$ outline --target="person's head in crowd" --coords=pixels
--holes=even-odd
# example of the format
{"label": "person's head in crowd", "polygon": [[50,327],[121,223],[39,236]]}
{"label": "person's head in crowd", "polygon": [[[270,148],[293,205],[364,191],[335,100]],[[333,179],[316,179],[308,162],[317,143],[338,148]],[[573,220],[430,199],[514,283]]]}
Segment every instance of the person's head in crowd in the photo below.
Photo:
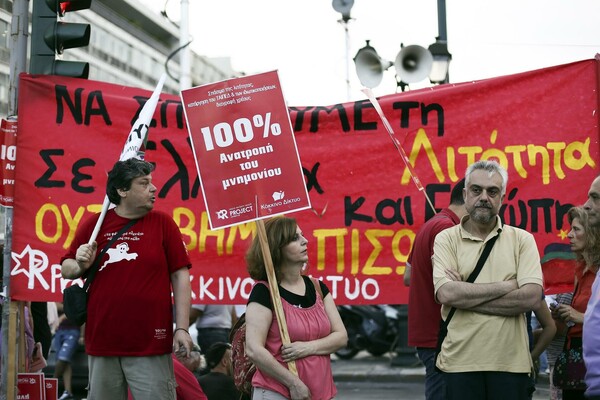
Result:
{"label": "person's head in crowd", "polygon": [[584,205],[584,209],[588,212],[589,216],[589,220],[590,224],[596,227],[600,227],[600,175],[594,179],[591,185],[588,192],[588,199]]}
{"label": "person's head in crowd", "polygon": [[176,354],[177,359],[189,370],[193,372],[204,369],[206,366],[206,361],[204,357],[200,352],[198,345],[194,345],[190,353],[189,357],[181,356],[178,354]]}
{"label": "person's head in crowd", "polygon": [[[280,267],[285,258],[285,246],[298,238],[297,231],[297,224],[296,219],[287,217],[274,217],[265,222],[265,229],[275,274],[279,282],[280,278]],[[247,267],[250,277],[256,280],[267,280],[267,275],[261,246],[258,234],[250,246],[246,255]]]}
{"label": "person's head in crowd", "polygon": [[571,249],[576,255],[578,260],[582,262],[585,267],[594,267],[600,265],[600,227],[591,226],[591,218],[588,212],[582,207],[573,207],[568,211],[567,218],[571,228],[567,236],[571,245]]}
{"label": "person's head in crowd", "polygon": [[[112,169],[108,174],[106,189],[107,196],[112,203],[116,205],[120,204],[121,200],[125,194],[127,192],[131,189],[135,179],[145,177],[150,175],[154,169],[154,165],[148,162],[134,158],[123,161],[117,161],[114,165]],[[151,182],[142,181],[138,184],[152,186]]]}
{"label": "person's head in crowd", "polygon": [[221,342],[217,342],[211,345],[206,354],[205,359],[206,357],[207,366],[210,370],[216,372],[220,372],[226,375],[231,376],[233,375],[232,362],[231,346],[229,343]]}
{"label": "person's head in crowd", "polygon": [[455,205],[459,206],[465,204],[464,196],[465,178],[463,178],[455,184],[451,191],[450,201],[449,205]]}

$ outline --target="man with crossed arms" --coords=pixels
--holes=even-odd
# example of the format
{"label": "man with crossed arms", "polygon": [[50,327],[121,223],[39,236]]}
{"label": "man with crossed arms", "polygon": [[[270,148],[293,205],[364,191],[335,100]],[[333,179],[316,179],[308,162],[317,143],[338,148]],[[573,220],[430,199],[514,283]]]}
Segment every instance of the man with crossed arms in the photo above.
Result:
{"label": "man with crossed arms", "polygon": [[[438,234],[435,241],[433,261],[434,271],[433,277],[436,298],[442,305],[442,319],[446,319],[451,308],[457,309],[448,327],[448,331],[436,363],[437,367],[446,373],[447,400],[459,400],[509,399],[513,400],[528,399],[529,375],[533,367],[530,355],[525,313],[534,309],[542,299],[542,274],[538,250],[533,236],[525,230],[502,224],[498,213],[506,192],[508,177],[507,171],[496,162],[483,160],[470,165],[466,170],[464,196],[468,215],[462,218],[461,223]],[[486,262],[474,283],[465,282],[474,268],[487,241],[499,235]]]}

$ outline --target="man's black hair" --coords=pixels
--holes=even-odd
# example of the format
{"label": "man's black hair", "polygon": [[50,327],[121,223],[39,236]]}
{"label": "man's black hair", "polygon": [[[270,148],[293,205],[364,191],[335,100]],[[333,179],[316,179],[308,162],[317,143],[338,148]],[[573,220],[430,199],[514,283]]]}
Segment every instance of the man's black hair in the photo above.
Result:
{"label": "man's black hair", "polygon": [[134,158],[131,158],[125,161],[117,161],[110,172],[108,173],[108,177],[106,189],[106,193],[111,203],[117,205],[120,203],[121,199],[117,191],[119,189],[127,191],[131,188],[131,184],[134,178],[149,175],[154,169],[153,164],[145,161]]}
{"label": "man's black hair", "polygon": [[206,353],[205,357],[207,362],[209,369],[212,369],[218,365],[221,361],[224,355],[228,349],[231,349],[231,345],[229,343],[221,342],[214,342],[210,347]]}
{"label": "man's black hair", "polygon": [[463,191],[465,183],[465,179],[463,178],[455,184],[455,185],[451,192],[450,204],[453,205],[464,205],[465,201],[464,202]]}

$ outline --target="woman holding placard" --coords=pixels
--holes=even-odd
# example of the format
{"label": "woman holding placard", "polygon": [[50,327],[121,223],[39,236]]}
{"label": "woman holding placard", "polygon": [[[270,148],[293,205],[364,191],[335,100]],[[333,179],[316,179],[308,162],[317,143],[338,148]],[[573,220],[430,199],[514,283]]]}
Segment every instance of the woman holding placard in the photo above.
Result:
{"label": "woman holding placard", "polygon": [[[345,346],[347,341],[347,334],[333,299],[326,285],[315,279],[303,275],[308,261],[307,240],[293,218],[275,217],[265,223],[266,239],[281,301],[276,297],[274,307],[268,282],[268,268],[270,261],[265,261],[263,254],[265,246],[257,235],[246,255],[247,267],[251,277],[257,281],[249,297],[246,313],[246,348],[248,356],[256,366],[257,370],[252,380],[253,390],[253,400],[269,399],[318,400],[328,400],[334,398],[337,392],[332,376],[330,354]],[[289,334],[289,343],[282,339],[276,315],[276,307],[282,308]],[[291,371],[286,363],[295,364],[297,375]]]}

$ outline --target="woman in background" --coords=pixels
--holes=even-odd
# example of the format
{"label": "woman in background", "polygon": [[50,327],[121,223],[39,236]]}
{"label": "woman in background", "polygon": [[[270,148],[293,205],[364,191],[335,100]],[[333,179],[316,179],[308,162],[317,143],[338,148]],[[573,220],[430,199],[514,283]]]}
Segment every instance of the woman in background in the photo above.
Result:
{"label": "woman in background", "polygon": [[[575,288],[571,305],[561,304],[550,307],[552,315],[556,322],[558,334],[566,332],[567,349],[582,348],[582,331],[584,314],[591,294],[591,288],[600,264],[600,231],[589,224],[587,212],[581,207],[572,207],[568,213],[568,221],[571,225],[571,229],[568,235],[571,245],[571,249],[577,256],[577,265],[575,269]],[[562,394],[563,400],[584,399],[584,390],[563,389]]]}
{"label": "woman in background", "polygon": [[[332,376],[330,354],[345,346],[347,341],[347,334],[331,294],[325,284],[302,274],[308,261],[307,242],[295,219],[286,217],[275,217],[265,223],[266,234],[291,344],[283,345],[271,300],[262,250],[257,235],[246,256],[247,266],[250,276],[257,281],[250,295],[246,311],[246,352],[257,368],[252,380],[253,390],[253,400],[271,399],[316,400],[331,400],[337,392]],[[290,372],[286,364],[295,360],[298,376]]]}

